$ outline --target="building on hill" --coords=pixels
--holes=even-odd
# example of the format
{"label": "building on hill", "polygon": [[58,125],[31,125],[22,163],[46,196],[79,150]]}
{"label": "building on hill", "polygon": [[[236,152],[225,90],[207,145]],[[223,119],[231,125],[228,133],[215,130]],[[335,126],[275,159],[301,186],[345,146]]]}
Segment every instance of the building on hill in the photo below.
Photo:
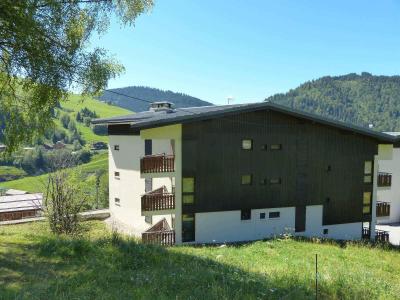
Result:
{"label": "building on hill", "polygon": [[268,238],[286,233],[302,236],[354,240],[365,238],[388,239],[387,233],[375,231],[378,174],[381,162],[392,159],[393,145],[398,139],[390,135],[328,119],[268,102],[260,103],[173,109],[168,105],[140,113],[125,116],[94,120],[94,124],[107,124],[109,137],[110,210],[114,220],[126,226],[136,235],[141,235],[144,241],[164,244],[237,242]]}
{"label": "building on hill", "polygon": [[35,193],[33,194],[16,194],[10,195],[0,196],[0,221],[7,221],[16,220],[35,217],[40,215],[42,210],[42,201],[43,195],[40,193]]}
{"label": "building on hill", "polygon": [[[377,184],[377,224],[387,224],[400,223],[400,144],[396,143],[393,150],[393,159],[389,161],[383,160],[379,162],[379,168]],[[391,135],[400,137],[400,132],[390,132]]]}

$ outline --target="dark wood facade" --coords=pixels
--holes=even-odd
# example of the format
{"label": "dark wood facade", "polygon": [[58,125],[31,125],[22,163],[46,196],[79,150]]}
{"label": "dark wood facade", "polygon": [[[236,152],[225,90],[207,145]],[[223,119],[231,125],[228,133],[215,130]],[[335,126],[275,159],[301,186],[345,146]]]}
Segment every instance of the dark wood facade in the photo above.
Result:
{"label": "dark wood facade", "polygon": [[[270,110],[237,114],[214,119],[183,124],[182,143],[182,157],[183,177],[195,177],[195,204],[183,206],[183,213],[222,211],[245,209],[284,207],[300,207],[311,205],[323,205],[323,225],[368,221],[371,217],[363,215],[363,192],[372,190],[372,183],[364,184],[364,161],[373,161],[377,150],[378,141],[370,137]],[[241,175],[252,174],[252,185],[241,185]],[[242,150],[242,139],[252,139],[252,150]],[[271,145],[280,145],[281,150],[271,150]],[[272,184],[270,179],[280,179],[277,184]]]}

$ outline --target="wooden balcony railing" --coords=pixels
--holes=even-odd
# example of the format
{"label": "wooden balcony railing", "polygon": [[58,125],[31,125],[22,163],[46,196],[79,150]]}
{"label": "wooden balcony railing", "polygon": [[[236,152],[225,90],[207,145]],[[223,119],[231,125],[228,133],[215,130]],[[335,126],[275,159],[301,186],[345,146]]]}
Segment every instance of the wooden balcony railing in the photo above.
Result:
{"label": "wooden balcony railing", "polygon": [[375,230],[376,233],[375,238],[376,241],[385,242],[389,242],[389,232],[381,230]]}
{"label": "wooden balcony railing", "polygon": [[392,174],[388,173],[380,172],[378,174],[378,187],[389,187],[391,186],[392,178]]}
{"label": "wooden balcony railing", "polygon": [[149,155],[142,158],[141,159],[140,164],[141,162],[140,168],[141,166],[141,173],[155,173],[170,172],[174,172],[174,159],[175,159],[174,155],[169,155],[162,154],[158,155]]}
{"label": "wooden balcony railing", "polygon": [[388,202],[377,202],[376,209],[376,216],[379,217],[385,217],[390,216],[390,203]]}
{"label": "wooden balcony railing", "polygon": [[166,210],[175,209],[175,195],[172,193],[168,193],[165,187],[165,186],[158,189],[145,194],[141,197],[141,207],[142,211],[153,211]]}
{"label": "wooden balcony railing", "polygon": [[154,244],[167,246],[174,245],[175,243],[175,231],[171,229],[167,222],[165,218],[164,218],[146,231],[142,233],[142,242],[148,244]]}
{"label": "wooden balcony railing", "polygon": [[[384,242],[389,242],[389,232],[381,230],[377,230],[376,228],[375,233],[375,241]],[[367,227],[363,227],[362,238],[365,239],[370,239],[370,229]]]}

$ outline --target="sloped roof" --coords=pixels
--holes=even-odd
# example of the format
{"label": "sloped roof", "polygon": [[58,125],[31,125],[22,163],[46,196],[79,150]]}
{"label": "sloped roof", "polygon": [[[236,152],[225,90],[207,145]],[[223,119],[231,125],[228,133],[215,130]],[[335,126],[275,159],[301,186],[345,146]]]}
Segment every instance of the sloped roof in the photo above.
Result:
{"label": "sloped roof", "polygon": [[264,110],[271,110],[296,117],[313,121],[322,124],[338,128],[343,130],[347,130],[375,138],[382,142],[393,143],[398,139],[394,136],[351,124],[339,121],[280,105],[272,102],[265,101],[263,102],[242,104],[215,106],[209,106],[186,108],[181,108],[173,110],[159,111],[157,112],[149,111],[133,114],[109,118],[96,119],[91,122],[94,124],[131,124],[131,128],[144,129],[158,127],[167,125],[197,121],[221,117],[234,114],[248,112]]}
{"label": "sloped roof", "polygon": [[42,201],[43,195],[40,193],[36,193],[32,194],[13,195],[9,196],[0,196],[0,213],[20,211],[31,210],[37,210],[42,208]]}

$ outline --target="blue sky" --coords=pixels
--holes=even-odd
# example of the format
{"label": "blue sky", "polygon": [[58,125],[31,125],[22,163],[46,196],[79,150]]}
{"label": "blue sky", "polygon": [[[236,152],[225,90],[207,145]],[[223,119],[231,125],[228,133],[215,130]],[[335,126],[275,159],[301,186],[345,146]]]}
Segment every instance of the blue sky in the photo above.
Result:
{"label": "blue sky", "polygon": [[259,101],[275,93],[287,91],[306,81],[327,75],[338,75],[365,71],[378,75],[394,75],[400,73],[400,1],[308,1],[296,0],[288,1],[278,0],[274,1],[170,0],[156,0],[153,10],[139,17],[134,28],[124,28],[112,20],[108,33],[92,40],[92,45],[106,48],[125,66],[126,72],[117,79],[110,81],[109,87],[113,88],[134,85],[141,85],[181,92],[218,104],[225,104],[228,96],[234,96],[234,103]]}

